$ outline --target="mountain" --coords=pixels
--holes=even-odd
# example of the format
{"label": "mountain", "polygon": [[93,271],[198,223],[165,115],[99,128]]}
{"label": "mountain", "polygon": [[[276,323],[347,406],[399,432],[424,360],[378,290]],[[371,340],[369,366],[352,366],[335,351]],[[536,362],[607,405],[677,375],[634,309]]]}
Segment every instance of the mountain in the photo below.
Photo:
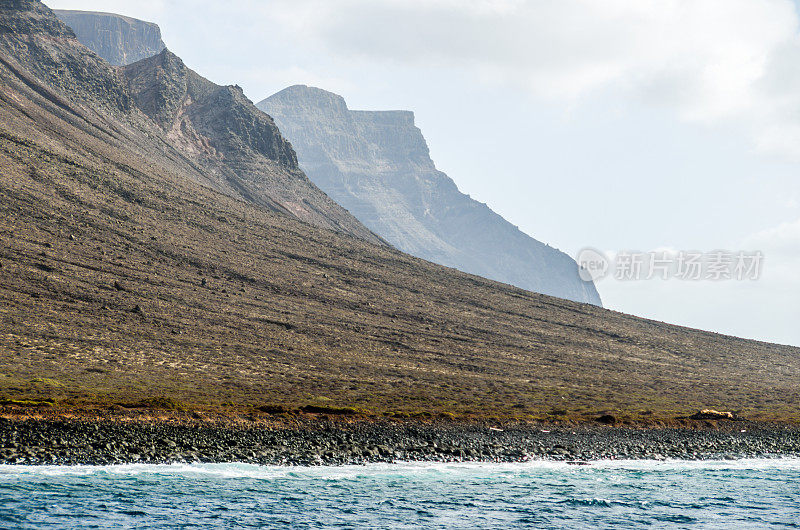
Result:
{"label": "mountain", "polygon": [[[317,223],[307,222],[263,199],[251,200],[227,188],[221,171],[230,151],[254,152],[275,173],[264,178],[300,183],[302,174],[293,167],[290,149],[276,137],[267,142],[234,89],[214,89],[185,70],[168,54],[126,71],[113,67],[78,42],[71,31],[37,0],[0,1],[0,402],[4,414],[15,407],[52,404],[48,417],[112,414],[109,409],[165,403],[196,411],[252,415],[285,407],[358,408],[373,417],[451,415],[482,420],[556,418],[593,419],[604,410],[629,419],[668,419],[705,407],[734,410],[750,418],[800,420],[800,350],[669,325],[527,291],[424,261],[348,232],[324,227],[334,210],[321,211]],[[243,119],[224,129],[208,123],[216,92],[221,111]],[[323,200],[310,182],[303,188],[313,202]],[[176,119],[187,131],[171,137]],[[203,98],[195,109],[186,96]],[[283,190],[268,196],[278,203]]]}
{"label": "mountain", "polygon": [[[593,284],[580,280],[576,263],[567,255],[526,235],[483,204],[460,192],[449,177],[435,168],[426,143],[410,112],[376,112],[350,111],[340,96],[315,88],[295,85],[259,103],[258,107],[277,120],[281,132],[290,139],[306,174],[335,201],[343,206],[372,231],[402,251],[444,265],[537,292],[601,306],[601,300]],[[163,86],[159,96],[134,88],[139,95],[139,106],[166,129],[188,149],[201,153],[205,148],[185,134],[197,134],[192,126],[186,127],[188,113],[178,109],[179,102],[192,101],[192,109],[203,109],[196,96],[209,93],[208,82],[197,82],[198,75],[188,71],[180,60],[169,52],[163,52],[159,58],[151,58],[135,67],[126,68],[126,77],[140,85],[143,76],[150,91],[156,70],[160,79],[179,80],[181,86]],[[75,29],[79,41],[113,64],[126,63],[120,59],[126,50],[148,50],[138,55],[156,55],[160,44],[153,44],[155,34],[161,32],[153,24],[108,14],[58,11],[57,15]],[[309,205],[286,196],[282,203],[298,210],[299,216],[308,215]],[[201,121],[207,128],[228,122],[229,114]],[[250,174],[259,174],[260,165],[244,163]],[[231,101],[245,99],[240,90],[229,93]],[[242,195],[254,201],[251,189],[239,189]],[[154,97],[166,100],[154,109]]]}
{"label": "mountain", "polygon": [[166,46],[162,40],[160,28],[155,24],[115,14],[95,12],[68,10],[53,10],[57,17],[73,30],[79,41],[94,51],[112,65],[127,65],[160,53]]}
{"label": "mountain", "polygon": [[298,155],[301,167],[318,186],[372,230],[403,251],[428,260],[536,292],[601,306],[601,300],[593,284],[580,279],[577,265],[571,257],[528,236],[485,205],[460,192],[451,178],[436,169],[421,131],[414,125],[414,113],[403,111],[350,111],[341,96],[316,88],[299,85],[290,87],[258,103],[259,108],[273,117],[284,135],[290,140]]}

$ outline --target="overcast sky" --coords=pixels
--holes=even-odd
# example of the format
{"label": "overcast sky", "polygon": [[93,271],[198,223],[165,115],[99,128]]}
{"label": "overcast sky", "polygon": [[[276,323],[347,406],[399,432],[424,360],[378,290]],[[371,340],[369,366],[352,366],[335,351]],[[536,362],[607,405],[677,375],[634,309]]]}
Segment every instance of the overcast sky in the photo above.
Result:
{"label": "overcast sky", "polygon": [[758,281],[599,281],[598,288],[607,308],[670,322],[751,338],[800,345],[800,18],[792,0],[293,0],[219,2],[206,0],[45,0],[50,7],[116,12],[159,23],[167,45],[199,73],[220,84],[239,84],[254,102],[298,82],[343,94],[352,109],[413,109],[438,167],[454,179],[462,191],[487,204],[530,235],[574,255],[585,246],[612,253],[623,250],[761,250],[764,254],[764,272]]}

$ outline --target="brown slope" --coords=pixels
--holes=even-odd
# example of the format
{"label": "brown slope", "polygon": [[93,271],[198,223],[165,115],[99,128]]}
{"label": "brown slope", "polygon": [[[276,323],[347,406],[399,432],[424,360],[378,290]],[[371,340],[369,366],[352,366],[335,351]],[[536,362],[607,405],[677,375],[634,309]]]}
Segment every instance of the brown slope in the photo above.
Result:
{"label": "brown slope", "polygon": [[[64,404],[127,402],[150,396],[169,396],[203,408],[273,403],[359,406],[374,411],[443,411],[480,415],[595,414],[601,410],[668,415],[710,405],[739,410],[752,417],[798,419],[799,349],[733,338],[654,322],[532,293],[453,271],[359,239],[310,225],[201,185],[209,177],[200,161],[193,167],[130,101],[127,106],[105,101],[104,93],[117,94],[120,86],[107,66],[96,62],[68,35],[21,33],[18,28],[52,24],[38,3],[26,3],[33,11],[20,11],[21,1],[0,8],[0,369],[0,395],[16,399],[55,399]],[[54,80],[25,58],[48,48],[73,81]],[[84,99],[75,98],[76,85],[87,87]]]}

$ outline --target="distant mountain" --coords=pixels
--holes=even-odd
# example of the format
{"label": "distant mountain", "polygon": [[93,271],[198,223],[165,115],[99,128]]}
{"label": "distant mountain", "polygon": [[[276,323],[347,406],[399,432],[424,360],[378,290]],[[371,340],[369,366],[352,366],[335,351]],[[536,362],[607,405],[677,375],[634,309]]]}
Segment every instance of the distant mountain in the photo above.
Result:
{"label": "distant mountain", "polygon": [[341,96],[316,88],[298,85],[286,89],[258,103],[258,107],[273,117],[284,135],[290,140],[298,155],[300,166],[319,187],[371,229],[401,250],[425,259],[530,290],[567,299],[601,305],[601,300],[593,284],[580,280],[577,264],[571,257],[528,236],[485,205],[460,192],[455,184],[447,175],[436,169],[421,131],[415,126],[413,113],[404,111],[350,111]]}
{"label": "distant mountain", "polygon": [[112,65],[127,65],[160,53],[166,46],[162,40],[160,28],[155,24],[115,14],[95,12],[67,10],[53,10],[57,17],[73,30],[80,42],[94,51]]}

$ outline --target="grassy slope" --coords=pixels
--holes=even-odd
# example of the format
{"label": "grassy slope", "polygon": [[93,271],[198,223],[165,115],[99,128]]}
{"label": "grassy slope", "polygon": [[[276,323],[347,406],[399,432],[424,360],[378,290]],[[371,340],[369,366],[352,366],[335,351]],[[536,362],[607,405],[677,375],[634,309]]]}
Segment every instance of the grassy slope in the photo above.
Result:
{"label": "grassy slope", "polygon": [[708,406],[736,410],[754,419],[800,419],[800,350],[686,329],[531,293],[448,269],[249,205],[196,184],[191,167],[169,148],[140,114],[106,111],[22,82],[5,67],[0,67],[3,82],[0,97],[0,397],[19,400],[53,399],[65,406],[124,403],[165,395],[199,409],[236,410],[267,404],[357,407],[375,414],[425,412],[480,416],[535,417],[557,414],[589,417],[604,411],[647,417],[670,416]]}

